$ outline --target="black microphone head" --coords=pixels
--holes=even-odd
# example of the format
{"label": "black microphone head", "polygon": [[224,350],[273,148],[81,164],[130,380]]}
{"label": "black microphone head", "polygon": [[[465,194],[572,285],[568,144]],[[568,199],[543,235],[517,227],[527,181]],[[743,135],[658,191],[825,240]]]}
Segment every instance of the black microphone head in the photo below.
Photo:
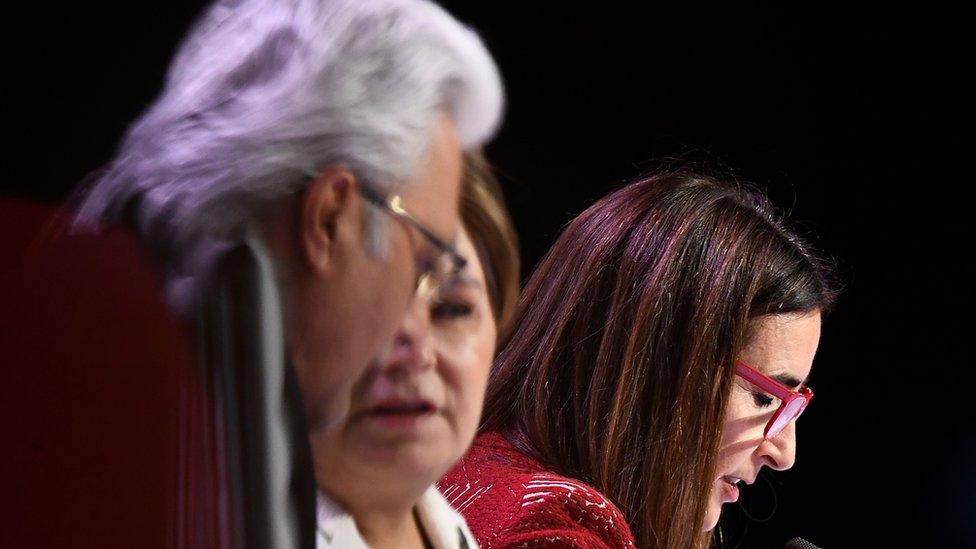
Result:
{"label": "black microphone head", "polygon": [[802,538],[798,537],[794,537],[786,543],[785,549],[820,549],[819,547],[808,541]]}

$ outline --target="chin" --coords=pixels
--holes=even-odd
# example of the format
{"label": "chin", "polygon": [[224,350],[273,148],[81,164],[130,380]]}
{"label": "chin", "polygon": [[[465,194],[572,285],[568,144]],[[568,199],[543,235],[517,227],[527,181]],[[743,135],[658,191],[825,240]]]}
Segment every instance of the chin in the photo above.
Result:
{"label": "chin", "polygon": [[718,523],[721,513],[722,507],[722,503],[713,492],[710,496],[703,522],[702,531],[707,532],[715,528]]}
{"label": "chin", "polygon": [[415,440],[383,448],[377,454],[377,464],[383,467],[391,477],[401,477],[406,475],[414,479],[426,479],[428,484],[433,483],[449,470],[460,457],[460,453],[451,445],[445,444],[441,441],[421,440]]}
{"label": "chin", "polygon": [[720,510],[713,510],[710,508],[706,513],[705,519],[703,525],[702,532],[708,532],[715,528],[718,522],[720,515]]}

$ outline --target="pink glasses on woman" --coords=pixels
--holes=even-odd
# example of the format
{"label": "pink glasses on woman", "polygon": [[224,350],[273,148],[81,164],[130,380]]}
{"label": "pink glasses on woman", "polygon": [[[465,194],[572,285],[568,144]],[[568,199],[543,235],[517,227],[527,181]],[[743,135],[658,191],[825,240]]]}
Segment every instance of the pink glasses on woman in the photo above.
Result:
{"label": "pink glasses on woman", "polygon": [[781,401],[779,407],[767,423],[764,432],[764,438],[768,440],[775,437],[788,425],[799,417],[813,397],[813,392],[807,387],[801,385],[796,391],[756,370],[742,361],[736,363],[736,374]]}

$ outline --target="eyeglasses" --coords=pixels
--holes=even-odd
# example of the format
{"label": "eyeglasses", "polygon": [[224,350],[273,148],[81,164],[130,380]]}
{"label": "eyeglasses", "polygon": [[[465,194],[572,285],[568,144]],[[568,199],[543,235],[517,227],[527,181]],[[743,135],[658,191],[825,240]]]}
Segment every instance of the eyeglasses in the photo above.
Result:
{"label": "eyeglasses", "polygon": [[781,401],[779,407],[767,423],[764,432],[764,438],[768,440],[775,437],[788,425],[799,417],[812,399],[814,395],[811,389],[805,386],[800,386],[796,391],[756,370],[740,360],[736,365],[736,374]]}
{"label": "eyeglasses", "polygon": [[398,195],[382,196],[372,189],[362,185],[356,185],[360,193],[366,201],[379,207],[396,219],[418,232],[439,252],[437,257],[433,262],[417,269],[414,290],[416,294],[426,298],[435,295],[444,281],[464,268],[467,264],[467,260],[451,245],[445,242],[405,210],[402,206],[402,198]]}

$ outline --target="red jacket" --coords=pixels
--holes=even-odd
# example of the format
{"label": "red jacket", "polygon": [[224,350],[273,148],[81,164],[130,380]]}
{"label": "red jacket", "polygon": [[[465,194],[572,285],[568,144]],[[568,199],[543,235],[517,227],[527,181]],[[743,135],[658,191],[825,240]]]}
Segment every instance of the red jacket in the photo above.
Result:
{"label": "red jacket", "polygon": [[634,548],[634,538],[622,514],[613,503],[595,489],[579,481],[554,473],[515,448],[496,431],[477,436],[470,450],[440,482],[439,487],[450,503],[464,516],[478,543],[484,549],[515,547],[579,548]]}

